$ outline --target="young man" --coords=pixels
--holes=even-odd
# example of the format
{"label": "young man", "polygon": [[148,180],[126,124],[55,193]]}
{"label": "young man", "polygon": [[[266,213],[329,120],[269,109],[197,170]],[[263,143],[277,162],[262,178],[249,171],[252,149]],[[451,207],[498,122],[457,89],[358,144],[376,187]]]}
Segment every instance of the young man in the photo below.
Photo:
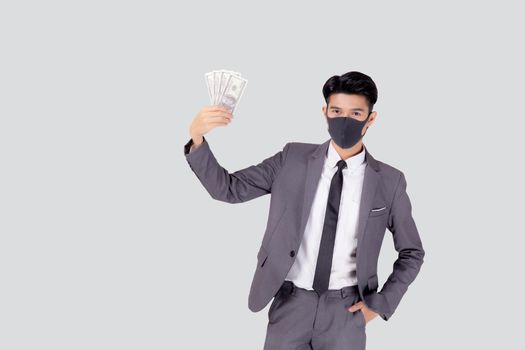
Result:
{"label": "young man", "polygon": [[[257,262],[248,300],[250,311],[259,312],[273,299],[268,314],[268,323],[264,349],[366,349],[366,324],[379,315],[385,321],[391,317],[410,284],[414,281],[421,268],[425,252],[411,213],[411,202],[406,191],[407,183],[403,172],[374,158],[361,141],[378,114],[372,109],[377,100],[377,88],[372,79],[363,73],[353,71],[327,80],[322,90],[326,103],[322,110],[331,138],[320,144],[289,142],[279,152],[255,165],[230,173],[218,163],[203,135],[216,126],[226,125],[233,119],[230,113],[216,106],[205,107],[195,118],[190,128],[190,139],[184,147],[184,153],[191,168],[212,198],[230,203],[244,202],[271,193],[268,221],[257,257]],[[391,232],[398,257],[384,285],[378,292],[377,262],[386,228]]]}

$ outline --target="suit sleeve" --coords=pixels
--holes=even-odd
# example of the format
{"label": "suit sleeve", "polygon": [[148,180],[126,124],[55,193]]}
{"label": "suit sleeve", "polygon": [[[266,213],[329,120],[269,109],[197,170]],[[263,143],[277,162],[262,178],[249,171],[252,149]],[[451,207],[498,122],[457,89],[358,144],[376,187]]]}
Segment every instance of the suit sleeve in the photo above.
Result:
{"label": "suit sleeve", "polygon": [[217,200],[229,203],[240,203],[271,193],[273,183],[284,163],[290,145],[288,142],[280,151],[256,164],[230,173],[228,170],[221,166],[215,157],[206,138],[203,136],[203,143],[190,151],[193,141],[191,138],[184,146],[184,154],[190,167],[211,197]]}
{"label": "suit sleeve", "polygon": [[382,302],[377,305],[381,316],[385,321],[394,313],[400,302],[408,287],[415,279],[419,272],[424,261],[424,257],[425,253],[416,225],[412,216],[412,209],[411,202],[406,190],[407,184],[404,174],[401,172],[399,180],[392,203],[388,221],[388,229],[392,233],[395,250],[398,252],[398,256],[393,265],[393,270],[387,279],[378,295],[382,297]]}

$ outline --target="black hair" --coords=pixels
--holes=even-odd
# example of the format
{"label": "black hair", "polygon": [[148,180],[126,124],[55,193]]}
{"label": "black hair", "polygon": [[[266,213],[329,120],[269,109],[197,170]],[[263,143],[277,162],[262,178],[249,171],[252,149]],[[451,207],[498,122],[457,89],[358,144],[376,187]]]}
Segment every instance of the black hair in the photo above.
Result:
{"label": "black hair", "polygon": [[366,74],[356,71],[350,71],[340,76],[336,75],[329,78],[325,83],[322,90],[326,103],[328,106],[330,94],[340,93],[364,95],[368,101],[369,113],[371,113],[374,105],[377,101],[377,97],[378,93],[376,85],[372,79]]}

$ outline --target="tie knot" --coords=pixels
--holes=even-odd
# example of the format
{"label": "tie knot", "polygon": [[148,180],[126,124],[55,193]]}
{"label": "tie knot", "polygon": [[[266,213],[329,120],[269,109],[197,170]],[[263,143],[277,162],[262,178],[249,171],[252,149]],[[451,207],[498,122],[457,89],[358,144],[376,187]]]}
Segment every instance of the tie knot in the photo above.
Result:
{"label": "tie knot", "polygon": [[345,160],[342,159],[337,162],[338,171],[339,169],[340,171],[348,166],[347,165],[347,164]]}

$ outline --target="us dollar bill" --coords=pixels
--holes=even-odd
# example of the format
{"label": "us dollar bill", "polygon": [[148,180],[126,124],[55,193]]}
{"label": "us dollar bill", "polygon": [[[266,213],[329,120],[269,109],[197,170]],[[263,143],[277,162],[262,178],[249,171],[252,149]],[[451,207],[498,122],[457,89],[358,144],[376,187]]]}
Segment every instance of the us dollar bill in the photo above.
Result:
{"label": "us dollar bill", "polygon": [[214,70],[205,74],[205,78],[211,105],[219,105],[227,108],[230,112],[234,111],[243,94],[248,81],[238,72],[230,70],[223,69],[221,70]]}
{"label": "us dollar bill", "polygon": [[218,100],[217,104],[224,107],[232,113],[235,109],[242,96],[246,86],[247,80],[239,76],[235,75],[230,75],[227,77],[227,81],[223,91]]}
{"label": "us dollar bill", "polygon": [[205,73],[205,79],[209,96],[210,97],[210,101],[213,105],[215,96],[214,91],[214,73],[212,72],[207,72],[209,73]]}

